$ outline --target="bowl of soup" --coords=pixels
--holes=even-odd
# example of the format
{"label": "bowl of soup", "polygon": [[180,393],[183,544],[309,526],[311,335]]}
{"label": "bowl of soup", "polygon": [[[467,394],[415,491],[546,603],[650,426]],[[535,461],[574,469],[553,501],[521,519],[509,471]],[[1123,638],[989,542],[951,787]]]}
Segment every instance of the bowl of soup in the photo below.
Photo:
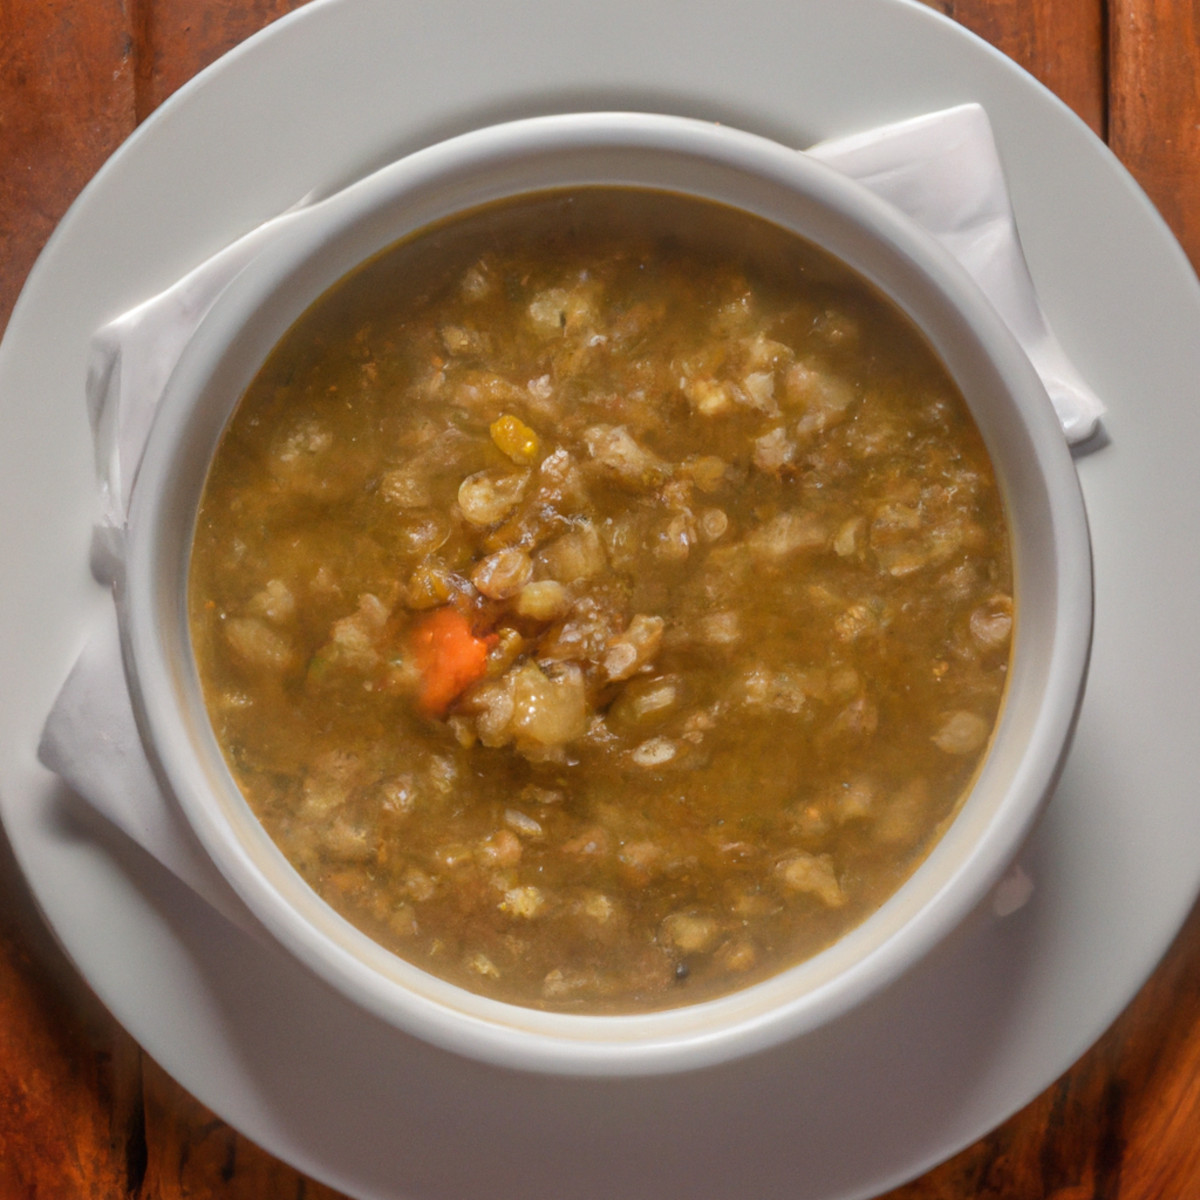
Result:
{"label": "bowl of soup", "polygon": [[433,1044],[504,1066],[569,1074],[649,1073],[702,1067],[806,1034],[885,988],[966,919],[1008,868],[1050,794],[1068,745],[1085,678],[1091,627],[1090,555],[1085,513],[1071,458],[1039,379],[984,297],[944,251],[895,211],[825,166],[764,138],[689,118],[594,112],[538,118],[482,129],[417,152],[307,211],[258,256],[216,301],[184,355],[157,413],[134,490],[120,603],[128,676],[144,740],[180,813],[271,940],[365,1010]]}

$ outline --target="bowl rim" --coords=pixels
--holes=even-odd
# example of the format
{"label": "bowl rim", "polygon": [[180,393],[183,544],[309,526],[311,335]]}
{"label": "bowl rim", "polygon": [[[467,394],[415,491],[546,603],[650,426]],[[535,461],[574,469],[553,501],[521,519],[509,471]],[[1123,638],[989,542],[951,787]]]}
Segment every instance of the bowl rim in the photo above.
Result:
{"label": "bowl rim", "polygon": [[[126,564],[115,583],[126,673],[141,737],[160,780],[208,855],[273,941],[359,1005],[404,1031],[461,1054],[515,1069],[574,1075],[649,1074],[705,1067],[803,1035],[871,998],[932,950],[980,904],[1017,854],[1058,778],[1081,703],[1092,634],[1092,570],[1086,511],[1071,457],[1041,381],[1011,334],[968,274],[932,237],[860,185],[819,161],[757,135],[694,119],[656,114],[589,112],[527,118],[472,131],[414,152],[314,206],[236,277],[210,308],[178,363],[157,410],[134,485],[126,533]],[[205,395],[220,389],[237,347],[262,337],[262,313],[278,313],[281,291],[293,291],[294,317],[351,267],[376,222],[388,226],[398,203],[419,200],[408,219],[420,230],[428,207],[448,213],[477,205],[481,179],[501,196],[548,188],[528,185],[530,166],[559,173],[611,171],[627,161],[626,177],[600,179],[621,186],[676,168],[700,195],[743,186],[756,203],[782,202],[814,241],[834,230],[835,254],[891,294],[896,279],[879,277],[877,263],[854,262],[854,237],[863,253],[884,258],[925,305],[937,306],[1009,400],[1010,444],[996,467],[1006,482],[1016,460],[1020,488],[1044,489],[1043,549],[1014,564],[1017,575],[1044,569],[1055,618],[1043,618],[1044,699],[999,811],[992,813],[916,904],[912,884],[944,850],[950,831],[885,906],[893,927],[887,937],[864,948],[861,930],[881,928],[875,914],[814,959],[716,1000],[640,1015],[551,1014],[489,1000],[437,979],[388,953],[314,897],[259,826],[227,773],[212,762],[213,737],[202,705],[198,715],[183,599],[189,546],[178,545],[188,502],[180,493],[181,467],[203,478],[208,462],[185,464],[180,456]],[[1031,498],[1013,492],[1005,500],[1032,505]],[[805,977],[816,986],[790,994]],[[1018,615],[1017,639],[1031,624]],[[466,189],[476,203],[454,202]],[[999,728],[1011,719],[1006,698]]]}

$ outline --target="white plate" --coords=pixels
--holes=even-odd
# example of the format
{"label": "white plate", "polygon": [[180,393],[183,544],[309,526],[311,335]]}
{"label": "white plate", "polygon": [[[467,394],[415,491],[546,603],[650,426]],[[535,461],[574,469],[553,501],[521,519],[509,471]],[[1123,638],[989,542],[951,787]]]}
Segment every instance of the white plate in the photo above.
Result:
{"label": "white plate", "polygon": [[[318,0],[239,48],[176,95],[122,148],[69,212],[30,278],[0,349],[0,559],[8,567],[0,607],[0,815],[40,906],[83,975],[140,1043],[196,1096],[268,1150],[353,1196],[391,1200],[592,1200],[845,1199],[869,1196],[919,1173],[993,1128],[1066,1070],[1136,993],[1181,924],[1200,886],[1196,729],[1200,727],[1200,625],[1195,616],[1200,496],[1193,459],[1200,445],[1200,289],[1186,259],[1143,195],[1106,150],[1062,105],[1000,55],[928,9],[907,0],[607,0],[602,6],[567,0]],[[409,148],[499,118],[567,108],[628,107],[716,118],[796,145],[969,99],[983,102],[993,119],[1033,273],[1059,337],[1108,404],[1111,442],[1078,461],[1095,537],[1097,624],[1092,674],[1075,747],[1058,791],[1023,861],[1037,884],[1032,903],[1003,922],[983,913],[907,980],[838,1024],[761,1059],[684,1078],[592,1083],[516,1076],[430,1050],[376,1024],[215,917],[151,861],[85,819],[33,757],[40,724],[93,616],[107,601],[88,573],[92,462],[82,392],[89,332],[245,230],[315,189],[326,191]]]}

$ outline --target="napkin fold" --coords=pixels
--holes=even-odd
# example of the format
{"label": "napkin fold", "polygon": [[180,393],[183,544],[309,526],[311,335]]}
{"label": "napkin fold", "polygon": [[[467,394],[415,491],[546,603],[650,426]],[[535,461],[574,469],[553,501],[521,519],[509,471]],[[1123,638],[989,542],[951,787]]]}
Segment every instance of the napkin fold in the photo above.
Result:
{"label": "napkin fold", "polygon": [[[807,152],[874,191],[936,237],[969,272],[1009,326],[1043,380],[1069,443],[1085,440],[1097,430],[1104,406],[1071,364],[1045,320],[1024,258],[988,114],[978,104],[967,104],[812,146]],[[150,765],[140,738],[124,673],[115,604],[89,638],[47,717],[38,756],[83,799],[231,920],[253,929],[253,920],[205,853]],[[169,288],[102,327],[93,337],[87,382],[87,401],[95,445],[97,482],[103,510],[96,531],[93,570],[103,582],[112,582],[121,567],[125,521],[139,462],[160,396],[186,345],[214,301],[239,271],[290,225],[318,207],[300,205],[253,230],[204,262]],[[992,906],[995,915],[1006,915],[1026,903],[1033,886],[1023,871],[1002,885]]]}
{"label": "napkin fold", "polygon": [[198,840],[160,784],[143,747],[124,675],[116,606],[110,604],[86,642],[51,710],[39,746],[39,759],[58,774],[74,793],[150,854],[224,916],[248,932],[257,934],[256,922],[202,848]]}
{"label": "napkin fold", "polygon": [[939,241],[971,275],[1013,333],[1040,376],[1070,444],[1078,444],[1096,433],[1105,407],[1073,365],[1046,321],[1023,253],[1001,160],[987,112],[974,102],[816,145],[806,152],[851,177],[906,214]]}

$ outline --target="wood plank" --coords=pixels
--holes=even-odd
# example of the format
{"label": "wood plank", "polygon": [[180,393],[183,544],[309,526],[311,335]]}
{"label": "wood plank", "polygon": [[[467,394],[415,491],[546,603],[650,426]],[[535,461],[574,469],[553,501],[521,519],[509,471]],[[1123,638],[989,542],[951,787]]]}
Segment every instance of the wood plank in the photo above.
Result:
{"label": "wood plank", "polygon": [[90,0],[85,4],[59,0],[0,0],[0,329],[2,333],[21,286],[46,240],[78,192],[134,127],[132,41],[122,0]]}
{"label": "wood plank", "polygon": [[1105,70],[1106,42],[1104,0],[926,0],[933,7],[974,32],[1014,60],[1063,100],[1100,136],[1105,134],[1107,100]]}
{"label": "wood plank", "polygon": [[[140,1178],[141,1115],[139,1050],[93,998],[41,924],[6,843],[0,833],[0,1197],[125,1196]],[[132,43],[122,0],[91,0],[85,5],[55,0],[0,0],[0,332],[5,327],[22,285],[44,243],[79,191],[134,127]]]}
{"label": "wood plank", "polygon": [[308,0],[238,0],[237,4],[222,0],[144,0],[136,8],[137,65],[136,69],[137,117],[139,123],[189,79],[229,50],[279,17],[302,6]]}
{"label": "wood plank", "polygon": [[1111,1105],[1120,1113],[1119,1134],[1111,1149],[1120,1178],[1120,1197],[1200,1197],[1200,1026],[1200,908],[1198,904],[1158,970],[1094,1052],[1110,1065]]}
{"label": "wood plank", "polygon": [[10,851],[0,833],[0,1196],[5,1200],[131,1196],[141,1179],[141,1140],[140,1051],[96,1001],[41,924]]}
{"label": "wood plank", "polygon": [[1179,238],[1193,265],[1200,267],[1200,7],[1195,0],[1112,0],[1110,24],[1111,43],[1109,143],[1114,151],[1134,175]]}

